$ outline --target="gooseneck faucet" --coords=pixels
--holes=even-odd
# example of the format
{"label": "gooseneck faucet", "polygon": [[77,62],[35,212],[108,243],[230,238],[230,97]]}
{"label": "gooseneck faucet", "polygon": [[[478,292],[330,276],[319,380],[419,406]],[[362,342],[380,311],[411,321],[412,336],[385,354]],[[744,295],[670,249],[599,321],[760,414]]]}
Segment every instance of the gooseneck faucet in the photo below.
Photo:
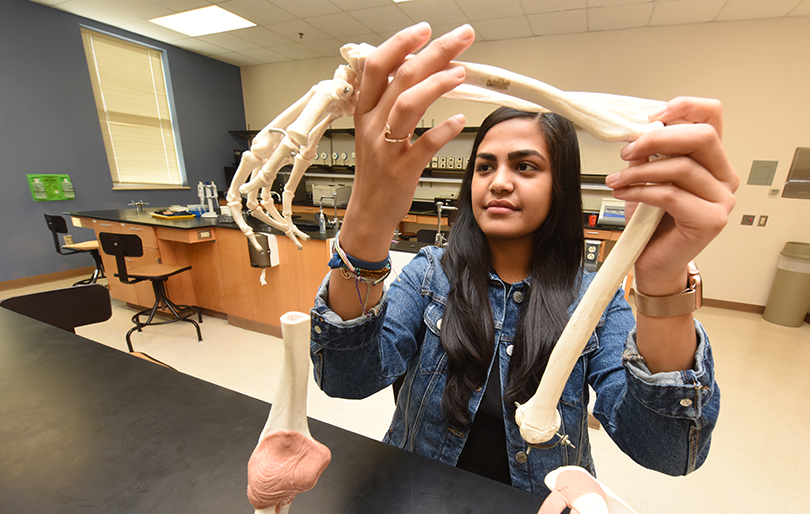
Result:
{"label": "gooseneck faucet", "polygon": [[[449,211],[453,210],[457,210],[457,207],[451,206],[444,206],[444,203],[441,201],[437,201],[436,206],[438,215],[437,218],[437,230],[435,238],[435,246],[440,247],[440,248],[446,245],[447,241],[442,232],[442,214],[443,210]],[[448,224],[449,227],[449,221]]]}

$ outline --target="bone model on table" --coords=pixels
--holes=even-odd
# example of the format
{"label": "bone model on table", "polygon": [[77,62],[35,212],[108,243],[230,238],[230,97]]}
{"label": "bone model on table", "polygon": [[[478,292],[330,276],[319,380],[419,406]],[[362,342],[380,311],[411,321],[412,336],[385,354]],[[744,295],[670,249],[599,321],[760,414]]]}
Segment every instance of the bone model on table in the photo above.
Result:
{"label": "bone model on table", "polygon": [[[345,45],[340,51],[350,66],[340,65],[332,80],[321,82],[259,132],[253,140],[250,149],[244,153],[227,195],[228,206],[237,224],[255,247],[262,251],[251,228],[241,215],[241,194],[247,194],[247,205],[253,216],[282,231],[301,249],[299,239],[309,238],[292,223],[292,201],[296,187],[316,153],[317,143],[329,124],[343,115],[353,115],[365,60],[375,47],[363,43]],[[465,83],[443,96],[451,98],[486,102],[534,112],[554,112],[564,116],[602,142],[631,142],[650,130],[663,126],[661,122],[649,122],[648,113],[663,108],[666,102],[609,94],[563,91],[542,82],[488,65],[453,62],[448,67],[463,66],[466,71]],[[537,392],[529,401],[516,409],[516,420],[523,438],[531,445],[539,445],[553,439],[561,426],[557,406],[567,379],[606,306],[647,243],[663,215],[662,209],[640,204],[618,241],[577,307],[551,355]],[[282,194],[282,214],[277,212],[269,191],[280,167],[291,162],[294,168]]]}
{"label": "bone model on table", "polygon": [[290,504],[298,493],[313,488],[322,473],[330,463],[331,453],[327,447],[313,439],[309,431],[306,415],[307,385],[309,372],[310,315],[297,312],[289,312],[281,317],[282,336],[284,344],[284,354],[283,365],[274,402],[266,424],[248,463],[248,498],[258,514],[287,514]]}

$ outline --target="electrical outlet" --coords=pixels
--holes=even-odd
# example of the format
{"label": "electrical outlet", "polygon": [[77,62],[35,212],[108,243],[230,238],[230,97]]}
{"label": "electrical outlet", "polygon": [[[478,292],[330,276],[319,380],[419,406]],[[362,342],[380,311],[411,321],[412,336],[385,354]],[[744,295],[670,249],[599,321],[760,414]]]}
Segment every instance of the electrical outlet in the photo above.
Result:
{"label": "electrical outlet", "polygon": [[768,215],[760,215],[758,219],[758,221],[757,226],[761,227],[765,227],[767,223],[768,219]]}
{"label": "electrical outlet", "polygon": [[754,223],[755,215],[743,215],[741,224],[744,225],[752,226]]}

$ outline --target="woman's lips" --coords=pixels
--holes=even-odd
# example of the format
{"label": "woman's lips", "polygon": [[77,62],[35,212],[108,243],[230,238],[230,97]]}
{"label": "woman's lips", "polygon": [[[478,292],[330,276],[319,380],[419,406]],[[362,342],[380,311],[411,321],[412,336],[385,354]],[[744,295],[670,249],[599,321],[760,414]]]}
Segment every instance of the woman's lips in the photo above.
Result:
{"label": "woman's lips", "polygon": [[493,214],[508,214],[517,210],[517,209],[514,205],[507,201],[499,200],[494,200],[487,203],[486,208],[487,212]]}

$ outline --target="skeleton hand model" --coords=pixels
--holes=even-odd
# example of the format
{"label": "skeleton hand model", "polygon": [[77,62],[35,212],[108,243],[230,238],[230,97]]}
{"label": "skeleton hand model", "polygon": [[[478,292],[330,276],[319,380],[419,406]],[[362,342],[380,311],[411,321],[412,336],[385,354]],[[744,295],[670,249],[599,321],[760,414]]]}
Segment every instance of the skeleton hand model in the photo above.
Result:
{"label": "skeleton hand model", "polygon": [[572,514],[636,514],[635,510],[628,505],[618,496],[582,468],[575,466],[564,466],[549,473],[544,480],[551,493],[546,499],[537,514],[561,514],[566,507],[570,508]]}
{"label": "skeleton hand model", "polygon": [[267,422],[248,464],[248,498],[259,514],[286,514],[290,504],[298,493],[312,488],[331,460],[331,453],[327,447],[313,439],[309,433],[306,414],[307,383],[309,372],[309,315],[297,312],[290,312],[281,317],[284,346],[284,360],[277,393]]}
{"label": "skeleton hand model", "polygon": [[[343,46],[341,53],[350,65],[339,67],[332,80],[320,83],[257,134],[249,151],[245,151],[228,193],[228,205],[237,223],[253,244],[258,247],[251,228],[242,218],[240,194],[245,193],[254,216],[283,231],[301,248],[298,238],[308,238],[292,224],[291,204],[295,189],[315,152],[317,142],[329,124],[340,116],[353,113],[365,61],[375,47],[365,44]],[[660,101],[605,94],[563,91],[542,82],[491,66],[470,63],[450,62],[450,67],[463,66],[466,72],[465,83],[443,96],[509,106],[528,111],[553,111],[566,117],[598,139],[607,142],[630,142],[662,124],[648,121],[648,113],[665,105]],[[529,444],[537,445],[552,439],[559,430],[560,418],[556,408],[568,376],[611,297],[647,243],[663,214],[661,209],[641,204],[574,313],[552,354],[536,394],[525,404],[518,407],[516,417],[522,436]],[[295,165],[282,197],[283,210],[280,216],[270,199],[269,190],[280,167],[292,161]],[[261,205],[257,200],[260,189],[262,193]]]}
{"label": "skeleton hand model", "polygon": [[[235,221],[257,250],[262,251],[251,229],[242,216],[241,194],[247,194],[247,205],[254,217],[283,232],[301,249],[299,238],[306,240],[308,236],[296,228],[292,220],[292,201],[295,189],[315,156],[318,142],[330,124],[341,116],[353,115],[365,60],[375,47],[364,43],[344,45],[340,52],[350,65],[342,65],[336,70],[333,79],[320,82],[264,128],[254,137],[250,149],[244,152],[227,194],[227,203]],[[487,65],[451,62],[450,66],[464,66],[467,77],[465,83],[449,93],[445,97],[505,105],[528,111],[543,112],[551,110],[566,117],[599,139],[606,142],[631,141],[661,124],[648,122],[647,113],[655,108],[663,106],[663,102],[623,96],[594,93],[566,92],[539,81]],[[282,196],[282,213],[278,213],[269,193],[280,167],[291,163],[293,169]]]}

